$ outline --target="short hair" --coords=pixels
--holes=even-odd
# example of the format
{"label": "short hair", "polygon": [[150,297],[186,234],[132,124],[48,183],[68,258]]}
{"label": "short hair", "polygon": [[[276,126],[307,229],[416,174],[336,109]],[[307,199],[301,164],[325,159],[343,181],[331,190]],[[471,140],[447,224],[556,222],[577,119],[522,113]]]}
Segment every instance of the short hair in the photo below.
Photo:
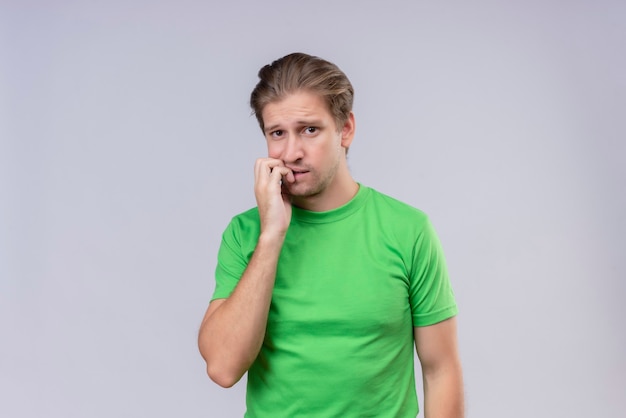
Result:
{"label": "short hair", "polygon": [[262,112],[267,104],[281,100],[290,94],[300,91],[308,91],[319,94],[324,100],[335,122],[337,129],[340,130],[348,119],[353,106],[354,90],[348,78],[336,65],[321,58],[302,53],[292,53],[276,60],[270,64],[261,68],[258,74],[260,80],[251,94],[250,105],[263,132],[264,128]]}

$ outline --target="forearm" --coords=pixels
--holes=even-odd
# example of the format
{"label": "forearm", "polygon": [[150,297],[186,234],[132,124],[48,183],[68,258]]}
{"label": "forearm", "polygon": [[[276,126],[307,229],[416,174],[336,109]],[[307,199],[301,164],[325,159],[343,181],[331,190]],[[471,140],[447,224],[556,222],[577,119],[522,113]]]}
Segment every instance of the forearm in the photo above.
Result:
{"label": "forearm", "polygon": [[424,418],[464,418],[464,398],[462,372],[460,364],[457,363],[440,370],[423,372],[424,396]]}
{"label": "forearm", "polygon": [[254,253],[234,292],[214,310],[209,309],[202,323],[199,334],[199,345],[200,351],[207,364],[207,371],[211,379],[222,386],[229,387],[236,383],[248,369],[257,356],[263,342],[276,272],[276,267],[282,244],[282,238],[261,236]]}

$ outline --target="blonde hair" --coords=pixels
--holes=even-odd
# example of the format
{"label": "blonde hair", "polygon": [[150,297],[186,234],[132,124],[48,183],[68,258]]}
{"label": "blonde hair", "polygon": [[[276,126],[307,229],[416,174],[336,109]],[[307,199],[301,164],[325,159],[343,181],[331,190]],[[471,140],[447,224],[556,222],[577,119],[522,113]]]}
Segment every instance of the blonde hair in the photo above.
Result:
{"label": "blonde hair", "polygon": [[262,131],[264,130],[262,111],[267,104],[278,101],[290,94],[300,91],[308,91],[319,94],[324,100],[335,121],[338,130],[342,129],[349,116],[353,106],[354,90],[347,76],[334,64],[317,57],[302,53],[292,53],[276,60],[270,64],[261,68],[258,74],[260,80],[251,94],[250,105]]}

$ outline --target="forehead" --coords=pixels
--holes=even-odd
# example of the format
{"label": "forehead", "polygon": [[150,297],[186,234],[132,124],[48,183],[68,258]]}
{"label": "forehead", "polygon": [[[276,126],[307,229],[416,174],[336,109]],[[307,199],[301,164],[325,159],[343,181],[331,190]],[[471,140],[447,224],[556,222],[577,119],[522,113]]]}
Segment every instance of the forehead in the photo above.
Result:
{"label": "forehead", "polygon": [[330,112],[324,98],[319,94],[307,91],[300,91],[289,94],[277,101],[268,103],[262,110],[262,116],[265,127],[268,128],[275,125],[292,124],[299,122],[305,122],[314,119],[321,119],[325,120],[332,119]]}

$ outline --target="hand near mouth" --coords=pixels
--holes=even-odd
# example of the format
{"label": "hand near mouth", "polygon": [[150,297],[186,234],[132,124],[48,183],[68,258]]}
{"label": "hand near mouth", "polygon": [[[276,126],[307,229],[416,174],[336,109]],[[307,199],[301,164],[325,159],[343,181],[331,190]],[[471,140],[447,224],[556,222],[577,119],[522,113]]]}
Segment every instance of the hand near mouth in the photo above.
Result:
{"label": "hand near mouth", "polygon": [[305,168],[296,168],[287,166],[287,168],[289,168],[293,174],[295,181],[297,181],[297,178],[301,175],[305,174],[309,172],[309,170]]}
{"label": "hand near mouth", "polygon": [[283,239],[285,235],[291,219],[291,204],[289,195],[286,191],[288,184],[294,183],[296,179],[293,171],[289,168],[280,160],[272,158],[261,158],[256,161],[255,168],[255,194],[261,222],[261,233],[264,233],[279,237]]}

